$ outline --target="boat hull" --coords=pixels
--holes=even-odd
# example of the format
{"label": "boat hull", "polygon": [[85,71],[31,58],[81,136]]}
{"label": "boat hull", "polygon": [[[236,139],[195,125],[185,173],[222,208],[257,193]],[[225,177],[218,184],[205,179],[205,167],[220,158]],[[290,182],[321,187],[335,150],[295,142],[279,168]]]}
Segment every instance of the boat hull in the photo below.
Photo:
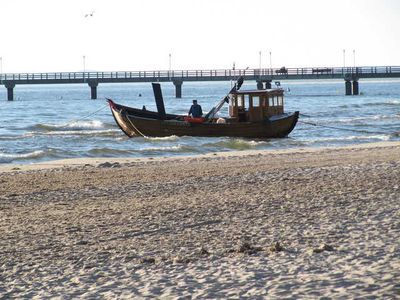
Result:
{"label": "boat hull", "polygon": [[[299,111],[289,114],[285,114],[274,116],[262,122],[239,122],[217,123],[212,122],[194,123],[184,121],[181,116],[169,115],[164,120],[158,119],[158,115],[156,112],[142,111],[136,109],[129,111],[118,105],[110,105],[112,113],[116,122],[123,132],[129,137],[140,136],[161,137],[174,135],[179,136],[192,136],[215,137],[225,136],[230,137],[259,138],[279,138],[286,137],[294,128],[297,122],[299,115]],[[139,112],[135,115],[135,110]]]}

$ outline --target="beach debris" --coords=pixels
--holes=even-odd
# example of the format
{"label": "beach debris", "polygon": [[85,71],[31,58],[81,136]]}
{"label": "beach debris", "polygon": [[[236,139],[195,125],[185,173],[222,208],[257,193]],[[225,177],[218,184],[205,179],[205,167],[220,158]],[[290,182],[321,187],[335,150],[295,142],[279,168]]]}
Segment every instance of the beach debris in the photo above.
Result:
{"label": "beach debris", "polygon": [[205,248],[202,246],[199,252],[201,254],[199,255],[206,256],[210,255],[209,251]]}
{"label": "beach debris", "polygon": [[280,252],[284,250],[285,250],[283,246],[278,242],[276,242],[268,249],[272,252]]}
{"label": "beach debris", "polygon": [[87,263],[89,264],[84,264],[83,267],[83,269],[88,270],[96,268],[96,264],[92,263]]}
{"label": "beach debris", "polygon": [[241,243],[237,249],[236,250],[237,253],[241,253],[248,254],[250,255],[260,251],[262,251],[262,249],[261,247],[257,247],[253,246],[248,242],[247,241],[242,243]]}
{"label": "beach debris", "polygon": [[313,253],[320,253],[326,251],[334,251],[334,247],[330,245],[326,244],[322,244],[322,245],[319,246],[321,247],[315,248],[313,249]]}
{"label": "beach debris", "polygon": [[100,164],[99,163],[98,168],[117,168],[121,167],[121,164],[117,162],[113,163],[109,162],[105,162],[105,163]]}
{"label": "beach debris", "polygon": [[85,240],[80,240],[82,241],[79,241],[75,244],[78,245],[87,245],[89,242]]}
{"label": "beach debris", "polygon": [[72,227],[67,227],[66,230],[67,233],[72,233],[81,231],[81,228],[76,226],[70,226]]}
{"label": "beach debris", "polygon": [[156,262],[155,258],[151,257],[145,257],[140,259],[140,263],[145,264],[155,264]]}
{"label": "beach debris", "polygon": [[113,165],[109,162],[104,162],[106,163],[99,164],[98,167],[101,168],[108,168],[112,166]]}
{"label": "beach debris", "polygon": [[15,197],[20,195],[16,193],[12,193],[7,195],[9,197]]}
{"label": "beach debris", "polygon": [[172,260],[174,264],[178,264],[187,263],[191,262],[191,259],[187,257],[186,257],[177,256],[172,259]]}

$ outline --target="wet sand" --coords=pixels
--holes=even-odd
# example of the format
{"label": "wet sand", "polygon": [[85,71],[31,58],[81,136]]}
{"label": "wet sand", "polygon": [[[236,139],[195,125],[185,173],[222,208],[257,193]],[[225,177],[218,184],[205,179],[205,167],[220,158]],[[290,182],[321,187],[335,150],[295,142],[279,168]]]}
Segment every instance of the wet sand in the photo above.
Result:
{"label": "wet sand", "polygon": [[133,298],[294,298],[347,298],[394,299],[400,295],[400,143],[394,142],[340,148],[298,149],[283,151],[253,151],[211,154],[195,157],[148,159],[97,159],[69,160],[33,165],[0,165],[0,298]]}

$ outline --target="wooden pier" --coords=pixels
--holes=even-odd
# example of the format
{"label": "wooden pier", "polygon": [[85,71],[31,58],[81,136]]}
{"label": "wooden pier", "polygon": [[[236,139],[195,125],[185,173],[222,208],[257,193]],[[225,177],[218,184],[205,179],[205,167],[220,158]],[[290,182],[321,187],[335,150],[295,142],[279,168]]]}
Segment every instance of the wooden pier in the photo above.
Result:
{"label": "wooden pier", "polygon": [[345,83],[345,91],[346,95],[358,95],[359,91],[359,79],[370,78],[400,78],[400,66],[373,66],[371,67],[346,67],[340,68],[334,67],[300,68],[289,68],[283,67],[279,68],[251,69],[188,70],[158,71],[133,71],[111,72],[65,72],[43,73],[8,73],[0,74],[0,85],[4,85],[7,90],[7,100],[14,100],[14,86],[21,84],[73,84],[84,83],[89,85],[91,93],[91,99],[97,99],[97,88],[100,83],[150,82],[172,82],[175,86],[175,94],[177,98],[181,98],[182,94],[182,85],[184,81],[228,81],[236,79],[243,74],[246,80],[251,80],[256,81],[258,89],[271,88],[271,81],[288,80],[305,80],[328,79],[343,79]]}

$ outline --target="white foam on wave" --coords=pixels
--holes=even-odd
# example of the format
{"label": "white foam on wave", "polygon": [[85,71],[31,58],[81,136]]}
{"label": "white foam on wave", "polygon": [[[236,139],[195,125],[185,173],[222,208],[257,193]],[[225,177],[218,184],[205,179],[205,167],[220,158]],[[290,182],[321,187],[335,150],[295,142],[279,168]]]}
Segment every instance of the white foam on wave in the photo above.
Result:
{"label": "white foam on wave", "polygon": [[81,129],[99,129],[104,128],[104,126],[105,124],[99,120],[91,120],[89,121],[77,121],[71,122],[67,124],[62,125],[61,124],[59,128]]}
{"label": "white foam on wave", "polygon": [[21,136],[15,135],[0,135],[0,141],[8,141],[17,140],[21,138]]}
{"label": "white foam on wave", "polygon": [[41,156],[46,152],[42,150],[34,150],[36,151],[25,153],[8,153],[0,152],[0,161],[3,160],[11,161],[12,160],[17,159],[36,158]]}
{"label": "white foam on wave", "polygon": [[71,130],[86,130],[90,129],[94,130],[101,129],[105,128],[105,123],[99,120],[92,120],[84,121],[80,120],[82,121],[74,121],[62,124],[37,124],[31,127],[33,129],[36,131],[50,131]]}
{"label": "white foam on wave", "polygon": [[269,142],[261,140],[249,140],[237,138],[234,139],[230,138],[231,139],[226,139],[222,140],[212,143],[206,143],[205,146],[208,146],[222,148],[226,148],[230,149],[239,150],[253,149],[259,146],[265,145],[269,144]]}
{"label": "white foam on wave", "polygon": [[[399,115],[394,114],[392,115],[377,115],[369,116],[351,117],[347,117],[341,118],[334,120],[336,124],[337,123],[359,123],[365,121],[373,121],[386,120],[395,119],[399,118]],[[326,124],[331,123],[331,121],[327,122],[324,123]]]}
{"label": "white foam on wave", "polygon": [[170,135],[172,136],[160,137],[143,137],[147,140],[154,141],[170,141],[177,140],[179,137],[175,135]]}
{"label": "white foam on wave", "polygon": [[22,136],[26,137],[30,137],[42,135],[43,136],[61,136],[82,135],[97,135],[114,136],[114,135],[119,133],[121,131],[117,129],[109,129],[105,130],[79,130],[59,131],[38,132],[28,132]]}
{"label": "white foam on wave", "polygon": [[175,146],[154,147],[147,147],[139,149],[140,152],[144,152],[149,151],[149,152],[154,151],[170,151],[175,152],[179,151],[183,149],[183,146],[181,145],[177,145]]}
{"label": "white foam on wave", "polygon": [[392,99],[394,100],[389,100],[385,102],[385,104],[396,105],[400,105],[400,100],[396,99]]}
{"label": "white foam on wave", "polygon": [[390,139],[390,135],[362,135],[358,136],[350,136],[330,137],[319,137],[314,139],[310,139],[310,141],[315,142],[323,142],[336,141],[340,141],[365,140],[378,140],[387,141]]}
{"label": "white foam on wave", "polygon": [[264,145],[268,143],[265,141],[263,141],[259,140],[261,141],[249,140],[251,141],[244,140],[240,140],[240,143],[248,144],[248,145],[253,146]]}
{"label": "white foam on wave", "polygon": [[386,103],[392,104],[396,104],[396,105],[400,104],[400,100],[398,99],[394,99],[396,100],[390,100]]}

